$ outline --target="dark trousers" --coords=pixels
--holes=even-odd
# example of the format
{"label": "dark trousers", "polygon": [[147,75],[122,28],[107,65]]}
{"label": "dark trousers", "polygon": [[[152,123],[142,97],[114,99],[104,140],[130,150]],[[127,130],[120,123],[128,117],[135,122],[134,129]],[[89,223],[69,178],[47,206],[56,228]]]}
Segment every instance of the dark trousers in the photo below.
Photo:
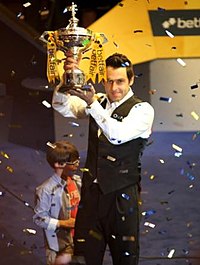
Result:
{"label": "dark trousers", "polygon": [[102,194],[98,184],[93,183],[90,187],[82,187],[82,195],[76,221],[74,242],[75,246],[74,253],[75,255],[84,257],[87,265],[102,265],[106,247],[108,244],[114,265],[137,265],[139,257],[139,216],[138,193],[138,186],[136,185],[127,187],[117,191],[107,194]]}

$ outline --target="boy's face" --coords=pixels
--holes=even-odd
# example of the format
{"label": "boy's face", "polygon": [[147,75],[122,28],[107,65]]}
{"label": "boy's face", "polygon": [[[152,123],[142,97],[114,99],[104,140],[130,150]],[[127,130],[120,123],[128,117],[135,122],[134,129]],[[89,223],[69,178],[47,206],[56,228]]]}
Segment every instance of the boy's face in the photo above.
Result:
{"label": "boy's face", "polygon": [[63,173],[72,172],[78,171],[77,170],[78,168],[80,163],[80,159],[76,159],[76,160],[71,162],[67,162],[65,163],[65,167],[63,169]]}
{"label": "boy's face", "polygon": [[54,165],[54,167],[57,173],[67,176],[69,176],[73,174],[73,173],[77,171],[78,168],[80,163],[80,159],[79,158],[73,161],[62,163],[58,163],[57,161]]}

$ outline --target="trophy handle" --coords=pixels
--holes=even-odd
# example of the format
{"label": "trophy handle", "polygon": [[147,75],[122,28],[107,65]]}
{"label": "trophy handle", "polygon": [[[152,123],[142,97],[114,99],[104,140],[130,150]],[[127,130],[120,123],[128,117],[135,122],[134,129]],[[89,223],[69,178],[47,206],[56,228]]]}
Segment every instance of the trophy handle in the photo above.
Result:
{"label": "trophy handle", "polygon": [[[39,36],[39,40],[40,40],[45,43],[47,44],[48,42],[49,31],[44,31],[40,37]],[[47,37],[47,38],[46,39],[46,37]]]}

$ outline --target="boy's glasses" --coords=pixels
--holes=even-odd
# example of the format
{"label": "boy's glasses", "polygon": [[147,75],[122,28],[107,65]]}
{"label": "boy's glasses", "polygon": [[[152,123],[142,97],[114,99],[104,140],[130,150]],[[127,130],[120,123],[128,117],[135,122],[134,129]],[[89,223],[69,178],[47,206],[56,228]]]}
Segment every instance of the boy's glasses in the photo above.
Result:
{"label": "boy's glasses", "polygon": [[80,158],[78,159],[76,159],[76,160],[72,162],[73,161],[69,162],[66,162],[67,165],[74,165],[79,163],[80,162]]}

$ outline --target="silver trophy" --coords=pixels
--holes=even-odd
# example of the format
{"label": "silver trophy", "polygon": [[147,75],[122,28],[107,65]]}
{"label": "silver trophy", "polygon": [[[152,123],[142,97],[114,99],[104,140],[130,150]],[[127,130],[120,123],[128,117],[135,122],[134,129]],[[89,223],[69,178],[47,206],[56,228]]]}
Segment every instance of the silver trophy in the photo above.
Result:
{"label": "silver trophy", "polygon": [[[93,33],[89,30],[78,26],[78,22],[79,20],[75,17],[77,9],[77,5],[72,2],[72,6],[66,8],[69,12],[71,10],[72,16],[69,20],[69,25],[65,28],[61,28],[53,32],[51,30],[51,38],[53,38],[53,43],[55,43],[56,49],[62,51],[66,55],[69,50],[74,59],[78,60],[81,56],[81,53],[89,48],[93,41]],[[57,86],[57,91],[65,94],[68,90],[76,88],[86,89],[89,87],[86,83],[86,77],[83,71],[78,68],[70,70],[64,71],[64,75],[60,78],[60,82]],[[50,31],[45,31],[40,38],[43,42],[48,43],[48,38]],[[54,67],[50,67],[50,69]],[[66,56],[65,59],[66,61]]]}

